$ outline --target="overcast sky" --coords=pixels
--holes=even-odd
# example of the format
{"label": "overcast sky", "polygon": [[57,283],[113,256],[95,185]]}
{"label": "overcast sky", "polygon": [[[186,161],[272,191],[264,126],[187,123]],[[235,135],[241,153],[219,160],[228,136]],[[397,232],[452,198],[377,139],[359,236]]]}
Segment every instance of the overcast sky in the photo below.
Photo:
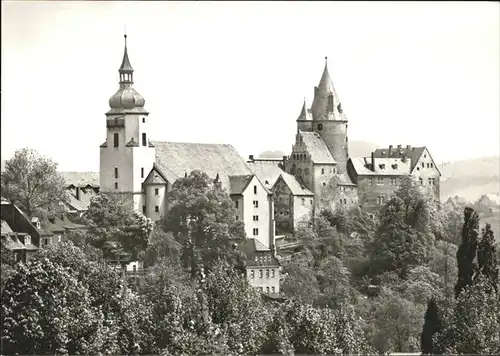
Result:
{"label": "overcast sky", "polygon": [[305,95],[310,104],[324,66],[324,57],[328,55],[329,69],[349,122],[349,139],[370,141],[380,145],[427,145],[437,162],[499,154],[500,81],[499,26],[500,8],[497,2],[440,3],[364,2],[140,2],[54,2],[2,1],[1,157],[7,160],[18,148],[31,147],[56,160],[62,170],[99,170],[99,145],[105,141],[105,112],[109,109],[108,101],[118,88],[118,69],[123,55],[123,33],[126,25],[131,63],[134,68],[135,87],[145,98],[154,140],[232,144],[243,157],[272,149],[290,152],[296,130],[296,121]]}

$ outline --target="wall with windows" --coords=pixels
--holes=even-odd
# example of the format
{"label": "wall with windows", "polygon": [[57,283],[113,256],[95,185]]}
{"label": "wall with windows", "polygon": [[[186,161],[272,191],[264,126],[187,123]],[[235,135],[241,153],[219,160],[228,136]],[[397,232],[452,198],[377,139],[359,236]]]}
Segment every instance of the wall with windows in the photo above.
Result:
{"label": "wall with windows", "polygon": [[432,158],[426,148],[414,167],[412,174],[416,181],[416,183],[420,190],[424,194],[432,194],[437,201],[441,200],[440,199],[440,174]]}
{"label": "wall with windows", "polygon": [[278,294],[280,291],[280,275],[279,266],[250,266],[246,268],[247,275],[247,279],[250,285],[264,293],[271,294]]}
{"label": "wall with windows", "polygon": [[359,204],[368,212],[374,212],[379,210],[390,198],[398,188],[400,184],[402,176],[398,175],[391,176],[387,175],[369,175],[358,176],[358,194]]}
{"label": "wall with windows", "polygon": [[145,198],[142,206],[140,211],[149,218],[150,218],[154,221],[158,221],[162,219],[163,216],[165,216],[168,210],[168,184],[156,184],[145,184]]}
{"label": "wall with windows", "polygon": [[254,238],[260,241],[265,246],[270,247],[270,240],[274,241],[274,209],[272,202],[272,198],[265,189],[256,176],[254,176],[243,193],[241,208],[246,233],[249,238]]}
{"label": "wall with windows", "polygon": [[293,226],[294,230],[303,227],[309,227],[312,222],[312,220],[314,213],[314,196],[292,196],[292,202],[293,202],[291,211],[293,215],[292,216]]}

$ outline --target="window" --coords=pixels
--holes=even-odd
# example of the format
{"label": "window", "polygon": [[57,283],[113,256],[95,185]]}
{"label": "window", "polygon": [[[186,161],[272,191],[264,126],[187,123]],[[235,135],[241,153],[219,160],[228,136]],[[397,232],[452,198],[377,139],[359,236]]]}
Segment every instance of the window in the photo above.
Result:
{"label": "window", "polygon": [[26,236],[25,239],[25,245],[31,245],[31,238],[30,236]]}
{"label": "window", "polygon": [[238,203],[240,202],[236,201],[235,202],[235,208],[238,209],[239,208],[239,204]]}
{"label": "window", "polygon": [[258,215],[254,215],[253,217],[253,221],[259,221],[259,219]]}
{"label": "window", "polygon": [[269,278],[270,277],[270,273],[269,269],[266,269],[266,278]]}
{"label": "window", "polygon": [[269,287],[266,287],[266,293],[270,294],[269,293]]}
{"label": "window", "polygon": [[426,163],[422,162],[422,168],[425,168],[425,164]]}
{"label": "window", "polygon": [[146,214],[146,206],[144,205],[143,204],[142,209],[143,214]]}
{"label": "window", "polygon": [[434,185],[434,178],[428,178],[429,184],[430,185]]}
{"label": "window", "polygon": [[119,178],[118,169],[116,166],[114,169],[114,178],[117,179]]}
{"label": "window", "polygon": [[271,278],[274,278],[275,276],[275,271],[273,268],[271,271]]}
{"label": "window", "polygon": [[347,201],[345,197],[344,200],[344,204],[347,204]]}
{"label": "window", "polygon": [[144,117],[143,119],[142,117],[142,121],[144,124],[146,119]]}
{"label": "window", "polygon": [[46,238],[44,240],[44,245],[48,245],[49,244],[49,240],[50,239]]}
{"label": "window", "polygon": [[336,173],[336,168],[334,167],[333,169],[333,173]]}
{"label": "window", "polygon": [[433,163],[430,163],[430,167],[433,168]]}
{"label": "window", "polygon": [[322,182],[323,187],[326,187],[326,182]]}
{"label": "window", "polygon": [[144,178],[144,168],[141,168],[141,178]]}
{"label": "window", "polygon": [[380,169],[383,170],[385,169],[385,164],[379,164]]}
{"label": "window", "polygon": [[377,177],[377,185],[383,185],[384,183],[383,177]]}
{"label": "window", "polygon": [[155,195],[159,195],[159,188],[155,188],[155,192],[154,190],[155,194]]}
{"label": "window", "polygon": [[305,198],[303,198],[301,199],[302,205],[305,205]]}
{"label": "window", "polygon": [[114,147],[118,147],[119,145],[119,135],[118,133],[114,133],[113,135]]}
{"label": "window", "polygon": [[341,200],[340,198],[340,204],[344,203],[343,202],[342,198]]}
{"label": "window", "polygon": [[318,129],[320,132],[323,128],[323,124],[320,123],[320,125],[319,123],[317,127]]}
{"label": "window", "polygon": [[235,220],[239,220],[239,216],[235,216]]}
{"label": "window", "polygon": [[263,271],[261,268],[259,271],[259,278],[263,278]]}
{"label": "window", "polygon": [[252,270],[250,272],[250,276],[253,280],[255,277],[255,272],[256,271]]}
{"label": "window", "polygon": [[142,133],[142,146],[147,146],[147,144],[146,133]]}
{"label": "window", "polygon": [[368,183],[369,185],[373,185],[373,178],[369,177],[371,178],[368,178]]}
{"label": "window", "polygon": [[380,205],[384,204],[384,198],[383,196],[379,196],[378,198],[377,196],[377,204]]}
{"label": "window", "polygon": [[427,156],[428,155],[424,154],[424,158],[427,158]]}
{"label": "window", "polygon": [[254,208],[258,208],[258,201],[253,201],[253,204]]}
{"label": "window", "polygon": [[396,178],[391,178],[390,183],[390,185],[394,185],[393,186],[397,185],[396,180]]}
{"label": "window", "polygon": [[321,174],[324,174],[324,168],[321,169]]}
{"label": "window", "polygon": [[158,213],[159,213],[159,206],[155,206],[155,212]]}
{"label": "window", "polygon": [[329,112],[333,111],[333,95],[330,94],[328,97],[328,110]]}
{"label": "window", "polygon": [[254,189],[254,194],[257,194],[257,187],[255,184]]}
{"label": "window", "polygon": [[392,168],[395,170],[399,169],[398,168],[398,164],[392,164]]}
{"label": "window", "polygon": [[258,228],[253,228],[253,236],[258,236]]}
{"label": "window", "polygon": [[271,288],[273,295],[275,292],[275,288],[273,285]]}
{"label": "window", "polygon": [[427,168],[430,168],[430,163],[427,163]]}
{"label": "window", "polygon": [[313,199],[310,199],[310,205],[313,205]]}
{"label": "window", "polygon": [[134,263],[133,268],[133,272],[136,272],[137,268],[137,267]]}
{"label": "window", "polygon": [[423,185],[423,178],[421,177],[420,176],[419,181],[420,185]]}
{"label": "window", "polygon": [[115,184],[115,189],[118,189],[118,182],[115,182],[114,186]]}

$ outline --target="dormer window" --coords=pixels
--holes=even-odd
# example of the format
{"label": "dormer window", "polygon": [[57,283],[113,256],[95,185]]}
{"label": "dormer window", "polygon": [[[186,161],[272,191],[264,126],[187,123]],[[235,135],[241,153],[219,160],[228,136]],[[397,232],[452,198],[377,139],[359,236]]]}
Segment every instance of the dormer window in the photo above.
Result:
{"label": "dormer window", "polygon": [[392,164],[392,168],[396,170],[398,169],[398,164]]}
{"label": "dormer window", "polygon": [[319,123],[317,127],[317,128],[320,132],[323,128],[323,124],[321,123]]}
{"label": "dormer window", "polygon": [[380,169],[384,170],[385,168],[385,164],[379,164]]}

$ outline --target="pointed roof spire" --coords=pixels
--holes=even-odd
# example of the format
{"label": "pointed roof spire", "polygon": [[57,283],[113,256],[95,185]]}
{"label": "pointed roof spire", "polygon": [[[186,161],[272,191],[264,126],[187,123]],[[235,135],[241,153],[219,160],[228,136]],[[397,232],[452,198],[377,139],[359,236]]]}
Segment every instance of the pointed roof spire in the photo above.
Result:
{"label": "pointed roof spire", "polygon": [[306,98],[304,97],[303,105],[300,113],[297,119],[298,120],[311,120],[311,116],[308,108],[307,107]]}
{"label": "pointed roof spire", "polygon": [[[318,85],[315,89],[314,98],[311,109],[313,118],[313,120],[317,120],[326,119],[328,116],[328,106],[329,96],[333,95],[333,114],[337,117],[338,115],[343,116],[342,111],[338,109],[340,101],[334,86],[328,70],[328,59],[325,55],[325,64],[323,72],[320,81]],[[344,119],[343,117],[338,118]]]}
{"label": "pointed roof spire", "polygon": [[128,58],[127,43],[127,35],[125,32],[124,37],[125,45],[124,49],[124,53],[122,63],[119,69],[120,74],[127,73],[131,74],[134,71],[130,63],[129,56]]}

